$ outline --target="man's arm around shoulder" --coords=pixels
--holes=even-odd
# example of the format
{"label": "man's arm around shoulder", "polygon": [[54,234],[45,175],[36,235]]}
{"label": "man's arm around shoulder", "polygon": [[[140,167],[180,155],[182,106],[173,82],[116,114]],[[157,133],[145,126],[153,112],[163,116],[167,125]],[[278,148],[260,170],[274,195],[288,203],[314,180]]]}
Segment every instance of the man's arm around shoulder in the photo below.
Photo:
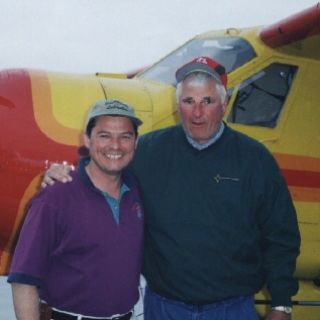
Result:
{"label": "man's arm around shoulder", "polygon": [[39,298],[38,291],[36,286],[18,283],[12,283],[12,290],[14,307],[17,320],[40,320],[39,302]]}

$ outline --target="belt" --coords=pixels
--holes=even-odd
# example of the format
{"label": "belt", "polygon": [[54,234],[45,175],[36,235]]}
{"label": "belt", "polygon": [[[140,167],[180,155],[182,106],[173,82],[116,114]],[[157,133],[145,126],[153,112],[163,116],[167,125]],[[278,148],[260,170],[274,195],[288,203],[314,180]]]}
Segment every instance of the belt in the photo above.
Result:
{"label": "belt", "polygon": [[[73,315],[69,314],[54,310],[52,310],[51,315],[51,319],[56,320],[93,320],[96,318],[81,316]],[[132,316],[132,312],[130,312],[126,314],[125,315],[112,317],[104,318],[97,318],[97,320],[130,320],[131,316]]]}

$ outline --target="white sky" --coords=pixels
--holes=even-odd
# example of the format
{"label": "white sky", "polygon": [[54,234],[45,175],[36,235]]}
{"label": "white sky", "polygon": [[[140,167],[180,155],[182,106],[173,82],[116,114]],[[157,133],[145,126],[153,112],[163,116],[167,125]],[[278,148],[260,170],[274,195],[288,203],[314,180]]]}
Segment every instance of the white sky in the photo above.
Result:
{"label": "white sky", "polygon": [[157,0],[0,0],[1,17],[0,22],[0,69],[25,67],[58,71],[82,73],[93,72],[127,72],[151,64],[185,42],[196,34],[215,29],[223,29],[229,27],[246,27],[273,23],[292,14],[316,4],[317,0]]}

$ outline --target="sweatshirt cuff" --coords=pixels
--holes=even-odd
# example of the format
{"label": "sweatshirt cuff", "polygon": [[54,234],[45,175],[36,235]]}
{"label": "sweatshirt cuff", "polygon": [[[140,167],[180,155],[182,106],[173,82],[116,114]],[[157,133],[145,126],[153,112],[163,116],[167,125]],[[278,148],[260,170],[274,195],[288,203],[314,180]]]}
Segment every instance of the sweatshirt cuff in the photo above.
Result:
{"label": "sweatshirt cuff", "polygon": [[272,299],[271,302],[271,307],[280,306],[287,306],[291,307],[292,306],[292,302],[291,297],[290,295],[289,297],[287,292],[282,292],[278,291],[280,292],[273,292],[271,295]]}

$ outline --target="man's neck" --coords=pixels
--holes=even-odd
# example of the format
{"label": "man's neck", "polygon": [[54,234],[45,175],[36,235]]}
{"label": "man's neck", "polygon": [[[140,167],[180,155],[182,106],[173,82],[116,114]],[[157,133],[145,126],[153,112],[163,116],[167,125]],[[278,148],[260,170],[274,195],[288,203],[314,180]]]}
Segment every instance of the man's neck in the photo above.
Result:
{"label": "man's neck", "polygon": [[120,198],[121,174],[108,174],[97,169],[94,166],[90,161],[88,165],[85,168],[86,171],[90,179],[96,188],[102,191],[103,192],[107,192],[108,194],[116,199]]}
{"label": "man's neck", "polygon": [[217,132],[205,143],[201,144],[195,141],[192,137],[188,135],[186,131],[185,130],[186,137],[191,146],[198,150],[202,150],[205,149],[215,143],[221,136],[224,130],[225,126],[223,122],[222,122]]}

